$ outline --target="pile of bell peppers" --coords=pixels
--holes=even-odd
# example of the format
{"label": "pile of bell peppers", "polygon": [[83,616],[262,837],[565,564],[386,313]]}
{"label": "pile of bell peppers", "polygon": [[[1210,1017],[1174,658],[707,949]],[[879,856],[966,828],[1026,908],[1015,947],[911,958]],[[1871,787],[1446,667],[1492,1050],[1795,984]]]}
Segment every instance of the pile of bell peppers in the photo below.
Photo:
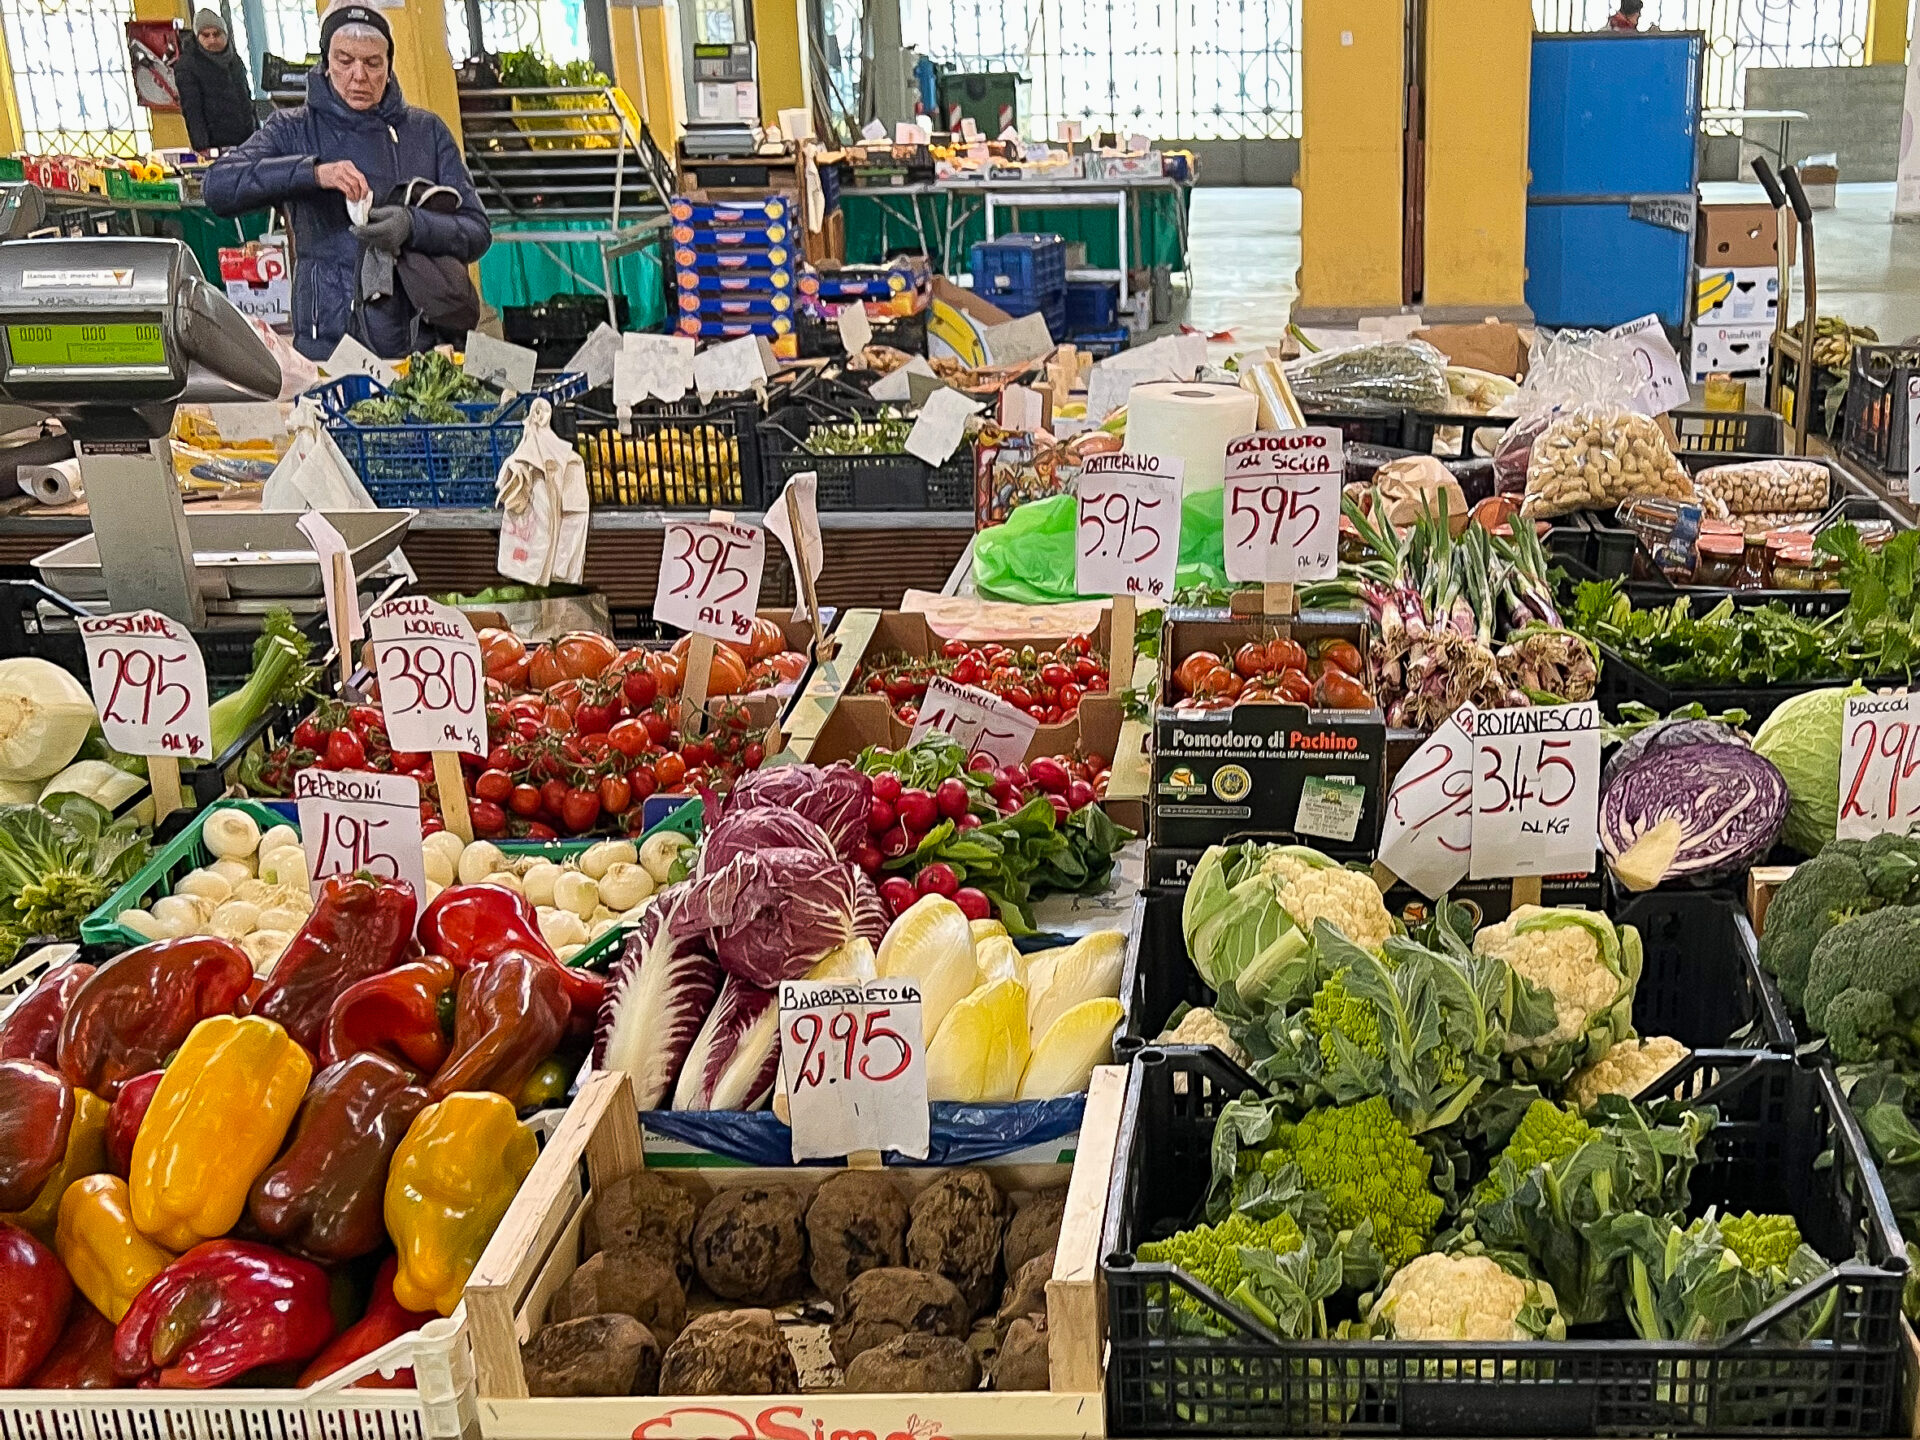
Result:
{"label": "pile of bell peppers", "polygon": [[[0,1021],[0,1316],[0,1388],[92,1389],[128,1386],[311,1385],[454,1309],[471,1272],[537,1155],[537,1144],[521,1113],[560,1101],[588,1043],[604,990],[601,977],[562,965],[541,937],[530,905],[502,886],[450,886],[418,915],[410,886],[361,874],[324,881],[306,924],[263,978],[238,946],[211,935],[155,941],[96,965],[74,962],[50,970]],[[361,1386],[411,1386],[411,1370],[357,1380]]]}

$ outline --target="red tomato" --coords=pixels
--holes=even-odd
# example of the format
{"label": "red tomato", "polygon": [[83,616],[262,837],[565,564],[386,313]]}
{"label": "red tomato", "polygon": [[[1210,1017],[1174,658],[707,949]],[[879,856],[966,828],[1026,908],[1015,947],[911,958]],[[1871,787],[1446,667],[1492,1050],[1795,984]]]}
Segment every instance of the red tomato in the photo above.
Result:
{"label": "red tomato", "polygon": [[536,647],[531,653],[529,680],[536,688],[545,689],[565,679],[596,678],[619,659],[620,651],[611,639],[594,632],[576,631]]}
{"label": "red tomato", "polygon": [[662,788],[671,790],[683,780],[687,772],[687,762],[677,753],[668,753],[655,762],[654,769],[655,777]]}
{"label": "red tomato", "polygon": [[597,788],[598,798],[601,808],[608,813],[617,814],[624,811],[632,800],[631,785],[625,776],[618,773],[611,773],[600,778]]}
{"label": "red tomato", "polygon": [[574,729],[587,734],[602,734],[608,731],[614,721],[615,711],[611,704],[594,702],[578,704],[573,714]]}
{"label": "red tomato", "polygon": [[325,747],[324,767],[333,770],[349,770],[364,767],[366,760],[365,746],[360,736],[350,729],[336,729],[328,734]]}
{"label": "red tomato", "polygon": [[643,801],[659,787],[652,765],[643,763],[632,768],[628,773],[627,777],[633,801]]}
{"label": "red tomato", "polygon": [[1330,663],[1323,671],[1314,687],[1315,700],[1321,707],[1339,709],[1370,709],[1374,703],[1371,694],[1351,676]]}
{"label": "red tomato", "polygon": [[526,685],[530,662],[525,643],[511,630],[488,626],[477,633],[484,673],[489,679],[496,680],[510,687],[517,688]]}
{"label": "red tomato", "polygon": [[506,814],[500,805],[490,800],[477,800],[470,805],[469,812],[471,822],[476,835],[480,837],[491,837],[503,834],[506,828]]}
{"label": "red tomato", "polygon": [[529,840],[548,841],[558,838],[557,831],[549,824],[536,821],[528,824],[525,831],[525,838]]}
{"label": "red tomato", "polygon": [[1311,704],[1313,700],[1314,686],[1301,669],[1288,669],[1283,671],[1274,689],[1278,698],[1288,703],[1301,704]]}
{"label": "red tomato", "polygon": [[659,686],[656,676],[642,666],[629,669],[622,678],[623,695],[629,707],[637,711],[651,706],[658,694]]}
{"label": "red tomato", "polygon": [[649,710],[639,718],[650,740],[657,745],[665,745],[672,732],[671,723],[666,715],[656,710]]}
{"label": "red tomato", "polygon": [[942,655],[948,658],[957,658],[967,654],[970,648],[970,643],[958,638],[945,641],[942,646]]}
{"label": "red tomato", "polygon": [[629,759],[639,757],[649,742],[648,730],[641,720],[629,718],[614,722],[607,732],[609,743],[616,752]]}
{"label": "red tomato", "polygon": [[295,727],[292,737],[292,744],[297,748],[318,752],[325,746],[328,732],[320,726],[314,718],[310,716],[301,720]]}
{"label": "red tomato", "polygon": [[1306,655],[1302,646],[1291,638],[1277,637],[1267,642],[1265,647],[1266,663],[1264,669],[1276,671],[1292,669],[1304,671],[1306,667]]}
{"label": "red tomato", "polygon": [[559,817],[570,787],[562,780],[555,778],[543,781],[540,787],[541,807],[544,812],[555,817]]}
{"label": "red tomato", "polygon": [[1349,642],[1342,640],[1322,642],[1318,650],[1318,658],[1327,664],[1337,667],[1351,677],[1359,677],[1363,671],[1363,659],[1357,648]]}
{"label": "red tomato", "polygon": [[486,769],[475,779],[473,793],[481,799],[498,803],[504,803],[512,793],[514,782],[503,769]]}
{"label": "red tomato", "polygon": [[[1237,649],[1234,658],[1234,670],[1243,677],[1250,679],[1268,668],[1267,647],[1259,642],[1248,642]],[[1092,669],[1091,662],[1086,661],[1090,674]]]}
{"label": "red tomato", "polygon": [[523,817],[530,818],[538,814],[542,807],[542,796],[539,788],[531,784],[523,783],[511,786],[507,803],[514,813]]}
{"label": "red tomato", "polygon": [[1182,691],[1189,696],[1196,694],[1196,686],[1201,676],[1214,669],[1222,667],[1221,657],[1213,652],[1198,649],[1185,657],[1176,666],[1175,679]]}

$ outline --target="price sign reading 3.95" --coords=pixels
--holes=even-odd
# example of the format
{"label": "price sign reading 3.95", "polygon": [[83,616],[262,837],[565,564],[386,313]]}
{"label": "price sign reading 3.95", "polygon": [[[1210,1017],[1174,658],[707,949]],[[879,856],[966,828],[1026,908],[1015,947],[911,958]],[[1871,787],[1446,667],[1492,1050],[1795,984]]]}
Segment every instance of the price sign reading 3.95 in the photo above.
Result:
{"label": "price sign reading 3.95", "polygon": [[470,621],[457,610],[419,595],[390,599],[371,612],[369,619],[380,681],[380,699],[393,748],[404,751],[451,751],[483,756],[487,753],[484,675],[479,647]]}
{"label": "price sign reading 3.95", "polygon": [[1470,875],[1475,879],[1590,873],[1597,844],[1601,724],[1598,706],[1590,701],[1573,704],[1479,711],[1475,717]]}
{"label": "price sign reading 3.95", "polygon": [[382,878],[404,880],[413,887],[417,905],[424,906],[426,897],[419,784],[409,776],[367,772],[334,772],[309,768],[295,773],[295,791],[302,845],[307,857],[310,881],[316,895],[321,882],[332,875],[366,872]]}
{"label": "price sign reading 3.95", "polygon": [[765,558],[765,533],[760,527],[751,524],[677,521],[666,526],[653,614],[658,621],[723,640],[741,640],[749,637],[758,606]]}
{"label": "price sign reading 3.95", "polygon": [[1465,704],[1433,733],[1403,765],[1386,800],[1379,859],[1394,874],[1431,898],[1438,898],[1466,876],[1473,835],[1473,767],[1476,708]]}
{"label": "price sign reading 3.95", "polygon": [[1246,583],[1288,583],[1330,578],[1336,574],[1340,487],[1344,471],[1343,436],[1336,428],[1316,427],[1299,430],[1259,432],[1230,441],[1226,448],[1223,505],[1223,542],[1228,579]]}
{"label": "price sign reading 3.95", "polygon": [[88,660],[93,698],[107,743],[125,753],[189,760],[211,758],[211,734],[205,666],[199,647],[186,627],[157,611],[145,610],[82,619],[79,624]]}
{"label": "price sign reading 3.95", "polygon": [[1920,724],[1916,723],[1912,697],[1905,692],[1889,695],[1850,695],[1844,701],[1839,781],[1838,839],[1864,839],[1882,832],[1906,834],[1920,816]]}
{"label": "price sign reading 3.95", "polygon": [[860,1150],[895,1150],[915,1158],[926,1158],[929,1136],[921,998],[916,982],[897,978],[866,981],[782,981],[778,991],[781,1084],[788,1100],[794,1159],[839,1158]]}
{"label": "price sign reading 3.95", "polygon": [[1076,588],[1080,594],[1167,598],[1173,593],[1177,568],[1184,461],[1179,458],[1127,453],[1089,455],[1077,483]]}

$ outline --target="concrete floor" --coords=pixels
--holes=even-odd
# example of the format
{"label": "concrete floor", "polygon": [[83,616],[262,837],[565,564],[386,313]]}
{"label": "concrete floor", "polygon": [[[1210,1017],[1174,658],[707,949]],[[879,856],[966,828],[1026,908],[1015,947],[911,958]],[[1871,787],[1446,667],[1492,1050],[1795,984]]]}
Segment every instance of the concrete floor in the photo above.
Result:
{"label": "concrete floor", "polygon": [[[1300,194],[1291,188],[1200,188],[1193,191],[1191,217],[1192,289],[1182,319],[1209,333],[1231,330],[1234,349],[1279,341],[1296,293],[1294,279],[1300,258]],[[1892,183],[1840,185],[1837,208],[1815,215],[1816,259],[1820,310],[1876,329],[1883,340],[1899,340],[1920,333],[1920,223],[1892,221]],[[1701,187],[1706,201],[1764,201],[1759,186],[1711,182]]]}

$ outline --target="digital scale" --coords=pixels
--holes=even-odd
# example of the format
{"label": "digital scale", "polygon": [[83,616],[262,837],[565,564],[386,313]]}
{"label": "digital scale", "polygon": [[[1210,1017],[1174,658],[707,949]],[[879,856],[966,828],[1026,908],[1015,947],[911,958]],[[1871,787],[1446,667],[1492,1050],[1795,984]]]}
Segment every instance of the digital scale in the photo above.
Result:
{"label": "digital scale", "polygon": [[680,143],[683,155],[696,158],[753,155],[762,138],[751,0],[682,0],[684,32],[693,37],[687,56],[688,116]]}

